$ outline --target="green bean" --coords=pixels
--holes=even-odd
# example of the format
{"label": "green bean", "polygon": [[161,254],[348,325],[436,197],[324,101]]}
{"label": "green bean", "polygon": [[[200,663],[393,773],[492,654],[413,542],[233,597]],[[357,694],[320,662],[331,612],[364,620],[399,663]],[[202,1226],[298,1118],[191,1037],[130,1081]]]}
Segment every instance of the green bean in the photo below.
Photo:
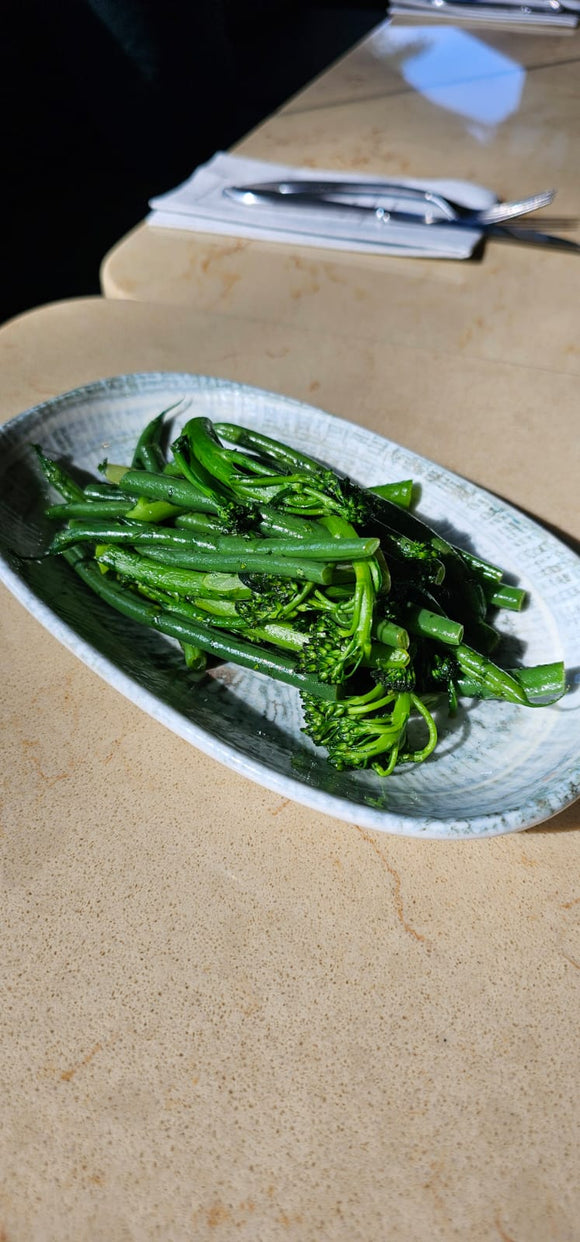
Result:
{"label": "green bean", "polygon": [[375,630],[376,637],[382,642],[395,648],[408,650],[409,644],[409,634],[405,628],[388,619],[378,620]]}
{"label": "green bean", "polygon": [[53,460],[47,457],[42,451],[38,444],[32,445],[43,473],[48,481],[63,497],[67,502],[82,502],[85,498],[82,488]]}
{"label": "green bean", "polygon": [[[297,555],[308,559],[323,560],[335,562],[346,562],[369,559],[375,555],[379,547],[379,539],[356,537],[350,538],[313,538],[307,540],[297,539],[271,539],[265,538],[253,541],[255,548],[266,554],[274,556],[293,557]],[[243,551],[244,543],[240,538],[236,544],[235,537],[224,536],[218,540],[218,546],[225,551],[229,549]]]}
{"label": "green bean", "polygon": [[185,512],[180,512],[175,519],[175,527],[181,529],[191,530],[199,534],[205,534],[210,535],[227,533],[227,526],[222,520],[204,513],[190,511]]}
{"label": "green bean", "polygon": [[127,512],[126,517],[132,520],[154,523],[159,523],[171,519],[176,520],[183,515],[184,509],[167,502],[158,500],[147,501],[144,497],[139,497],[134,506]]}
{"label": "green bean", "polygon": [[259,525],[261,532],[266,536],[302,539],[306,539],[319,534],[325,534],[325,528],[315,519],[303,518],[278,511],[273,506],[261,505],[259,511],[261,518]]}
{"label": "green bean", "polygon": [[478,557],[471,552],[466,551],[462,549],[456,549],[459,553],[460,558],[483,579],[492,582],[500,583],[503,576],[503,571],[492,564]]}
{"label": "green bean", "polygon": [[249,551],[243,556],[238,553],[211,552],[177,548],[159,544],[148,547],[147,552],[151,559],[184,569],[213,570],[227,572],[266,574],[281,578],[318,583],[323,585],[331,582],[333,570],[332,564],[302,558],[278,557]]}
{"label": "green bean", "polygon": [[410,664],[410,652],[404,648],[390,645],[375,639],[372,644],[370,655],[363,659],[363,666],[375,668],[381,670],[403,668]]}
{"label": "green bean", "polygon": [[207,665],[207,658],[206,654],[201,648],[186,641],[180,641],[180,645],[182,650],[186,667],[191,671],[204,672]]}
{"label": "green bean", "polygon": [[[146,497],[153,500],[165,501],[182,508],[205,512],[218,513],[220,508],[218,501],[205,495],[193,484],[186,479],[143,471],[122,468],[124,473],[112,480],[124,491]],[[111,466],[107,471],[108,477]]]}
{"label": "green bean", "polygon": [[84,486],[83,493],[87,500],[105,500],[129,502],[132,501],[136,503],[138,496],[132,497],[111,483],[100,483],[91,481]]}
{"label": "green bean", "polygon": [[523,608],[527,600],[527,594],[524,589],[509,585],[501,582],[496,589],[492,589],[488,596],[488,602],[492,607],[502,608],[519,611]]}
{"label": "green bean", "polygon": [[[120,521],[82,521],[73,519],[68,527],[64,528],[55,535],[49,549],[52,553],[61,551],[66,547],[81,542],[111,542],[137,546],[159,544],[173,548],[180,547],[196,551],[196,545],[191,534],[185,531],[177,531],[172,528],[130,520]],[[206,542],[205,547],[211,551],[214,547],[214,543]]]}
{"label": "green bean", "polygon": [[410,508],[413,502],[415,486],[412,479],[383,484],[369,489],[370,493],[389,500],[392,502],[405,509]]}
{"label": "green bean", "polygon": [[71,501],[60,504],[50,505],[45,511],[45,515],[52,520],[68,521],[72,518],[113,518],[125,516],[131,507],[131,503],[126,497],[123,501],[109,500],[99,500]]}
{"label": "green bean", "polygon": [[463,625],[446,617],[423,608],[410,605],[404,609],[405,626],[412,634],[433,639],[444,644],[455,646],[462,642],[464,631]]}
{"label": "green bean", "polygon": [[132,467],[142,466],[145,470],[152,472],[161,472],[166,464],[165,455],[161,446],[161,438],[165,416],[181,404],[181,400],[166,408],[149,422],[143,430],[137,442],[132,460]]}
{"label": "green bean", "polygon": [[177,529],[165,526],[150,525],[133,521],[116,524],[87,523],[85,527],[78,525],[62,536],[64,544],[85,539],[99,539],[108,541],[140,544],[145,543],[160,543],[171,548],[189,549],[193,552],[204,551],[239,555],[244,559],[250,556],[296,558],[320,561],[343,562],[368,559],[375,555],[379,546],[378,539],[354,537],[350,538],[313,538],[309,540],[256,538],[239,535],[224,535],[220,532],[205,533],[186,527]]}

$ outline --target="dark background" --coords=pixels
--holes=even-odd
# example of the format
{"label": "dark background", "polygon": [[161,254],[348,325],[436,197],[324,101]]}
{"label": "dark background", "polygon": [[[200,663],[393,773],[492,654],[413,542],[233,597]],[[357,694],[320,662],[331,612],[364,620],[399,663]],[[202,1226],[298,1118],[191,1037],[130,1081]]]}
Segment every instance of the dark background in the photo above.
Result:
{"label": "dark background", "polygon": [[346,50],[383,18],[386,6],[350,0],[314,3],[307,0],[56,0],[15,0],[4,7],[1,44],[5,126],[3,183],[5,260],[0,310],[2,320],[50,300],[99,293],[98,269],[105,252],[145,215],[150,196],[172,189],[215,151],[228,147]]}

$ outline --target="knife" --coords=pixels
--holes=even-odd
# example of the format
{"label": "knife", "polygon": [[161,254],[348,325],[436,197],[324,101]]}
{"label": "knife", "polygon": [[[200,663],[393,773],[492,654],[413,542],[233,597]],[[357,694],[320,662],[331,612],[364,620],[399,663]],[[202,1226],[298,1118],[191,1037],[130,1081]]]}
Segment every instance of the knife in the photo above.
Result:
{"label": "knife", "polygon": [[363,182],[334,180],[330,179],[318,180],[299,180],[285,179],[280,181],[262,182],[253,185],[229,186],[224,189],[223,194],[247,205],[253,205],[263,201],[274,201],[269,198],[263,199],[264,195],[272,195],[294,203],[305,196],[324,197],[328,195],[373,196],[392,194],[400,198],[427,204],[439,208],[443,217],[453,220],[455,214],[453,208],[446,198],[435,191],[398,183],[387,180]]}
{"label": "knife", "polygon": [[[375,218],[379,222],[385,224],[391,222],[416,224],[432,224],[418,213],[389,209],[375,205],[367,205],[344,202],[315,193],[302,192],[298,193],[288,193],[278,189],[228,186],[223,190],[226,196],[247,206],[256,206],[268,204],[283,205],[291,209],[300,208],[322,209],[355,215],[359,217]],[[468,222],[447,218],[433,222],[454,226]],[[381,193],[392,188],[382,184]],[[470,224],[471,229],[480,227]],[[348,192],[353,193],[351,186]]]}
{"label": "knife", "polygon": [[580,254],[580,243],[564,238],[548,234],[532,229],[516,226],[494,225],[484,228],[485,236],[497,240],[518,241],[528,245],[565,251],[569,253]]}

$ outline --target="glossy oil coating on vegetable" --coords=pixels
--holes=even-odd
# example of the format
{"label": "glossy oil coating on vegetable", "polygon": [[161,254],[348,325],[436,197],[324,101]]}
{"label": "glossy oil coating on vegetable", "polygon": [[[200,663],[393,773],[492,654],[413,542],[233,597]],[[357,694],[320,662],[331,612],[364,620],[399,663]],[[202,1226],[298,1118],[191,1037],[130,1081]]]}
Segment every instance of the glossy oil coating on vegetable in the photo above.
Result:
{"label": "glossy oil coating on vegetable", "polygon": [[507,670],[491,659],[501,639],[494,625],[497,608],[521,609],[525,601],[523,591],[504,582],[502,570],[456,547],[423,523],[413,511],[413,480],[394,480],[369,490],[288,445],[241,426],[192,418],[169,447],[165,448],[168,409],[144,427],[129,464],[101,464],[106,480],[81,486],[37,447],[39,466],[62,500],[46,508],[47,515],[59,524],[47,554],[63,556],[88,587],[123,615],[180,641],[187,667],[203,673],[209,659],[235,662],[295,687],[301,695],[305,732],[337,768],[371,768],[384,777],[403,764],[426,761],[438,743],[433,710],[442,698],[454,713],[460,697],[503,699],[526,708],[555,702],[566,690],[562,663]]}

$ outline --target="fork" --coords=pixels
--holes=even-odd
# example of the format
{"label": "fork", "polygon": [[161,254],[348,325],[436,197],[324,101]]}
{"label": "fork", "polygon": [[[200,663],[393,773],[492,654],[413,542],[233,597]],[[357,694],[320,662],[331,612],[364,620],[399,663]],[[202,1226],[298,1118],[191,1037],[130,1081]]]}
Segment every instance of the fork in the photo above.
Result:
{"label": "fork", "polygon": [[[476,227],[508,221],[535,211],[551,203],[556,195],[556,190],[544,191],[520,200],[496,203],[481,209],[473,210],[436,192],[386,181],[378,182],[364,182],[321,180],[282,180],[251,185],[225,187],[224,194],[247,205],[257,205],[263,202],[280,202],[284,200],[294,200],[294,205],[312,206],[317,203],[334,204],[342,207],[357,206],[339,201],[346,196],[367,197],[375,198],[380,194],[395,194],[399,198],[426,203],[424,217],[417,213],[415,220],[424,224],[461,223]],[[359,210],[374,211],[380,220],[397,219],[397,213],[375,206]]]}

